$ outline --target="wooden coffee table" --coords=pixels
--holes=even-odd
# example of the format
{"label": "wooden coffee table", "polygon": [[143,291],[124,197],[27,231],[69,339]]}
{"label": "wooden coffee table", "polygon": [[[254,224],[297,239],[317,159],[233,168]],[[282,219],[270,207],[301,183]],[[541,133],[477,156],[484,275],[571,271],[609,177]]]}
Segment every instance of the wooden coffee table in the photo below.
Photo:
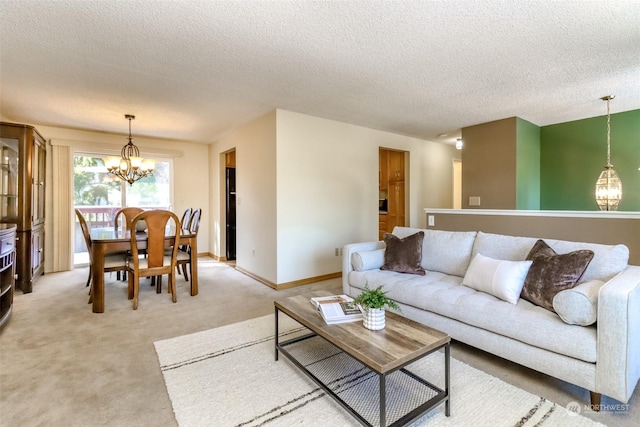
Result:
{"label": "wooden coffee table", "polygon": [[[385,330],[373,331],[364,328],[361,321],[327,325],[309,301],[311,297],[331,295],[326,290],[290,297],[274,301],[275,309],[275,360],[280,352],[306,374],[362,424],[370,426],[398,426],[408,424],[444,402],[446,416],[450,415],[450,338],[447,334],[387,311]],[[409,365],[418,359],[444,348],[445,359],[444,368],[445,379],[444,389],[437,387],[414,373]],[[305,332],[281,342],[279,332],[279,313],[284,313],[305,327]]]}

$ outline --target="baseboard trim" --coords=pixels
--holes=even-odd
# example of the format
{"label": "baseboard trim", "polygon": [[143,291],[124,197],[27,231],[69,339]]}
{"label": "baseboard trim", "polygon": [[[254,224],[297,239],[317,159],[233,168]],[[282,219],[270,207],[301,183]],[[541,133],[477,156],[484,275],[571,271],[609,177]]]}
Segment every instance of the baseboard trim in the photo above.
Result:
{"label": "baseboard trim", "polygon": [[337,272],[324,275],[316,276],[299,280],[277,284],[252,273],[236,265],[236,270],[275,290],[279,290],[288,289],[295,287],[317,282],[342,277],[342,272]]}
{"label": "baseboard trim", "polygon": [[208,252],[206,253],[197,255],[200,256],[206,256],[212,258],[217,261],[225,262],[227,261],[226,257],[222,256],[218,256],[212,253]]}

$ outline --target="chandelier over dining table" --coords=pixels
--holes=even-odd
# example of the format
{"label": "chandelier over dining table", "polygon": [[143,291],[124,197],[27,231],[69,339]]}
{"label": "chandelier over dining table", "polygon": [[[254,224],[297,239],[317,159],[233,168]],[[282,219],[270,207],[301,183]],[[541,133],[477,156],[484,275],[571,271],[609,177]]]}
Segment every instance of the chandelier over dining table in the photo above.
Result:
{"label": "chandelier over dining table", "polygon": [[155,160],[143,159],[140,155],[138,147],[134,145],[131,130],[131,121],[135,119],[135,115],[125,114],[125,119],[129,120],[129,128],[128,143],[122,148],[120,157],[114,156],[105,157],[104,161],[109,174],[117,177],[131,185],[135,182],[153,173],[155,166]]}

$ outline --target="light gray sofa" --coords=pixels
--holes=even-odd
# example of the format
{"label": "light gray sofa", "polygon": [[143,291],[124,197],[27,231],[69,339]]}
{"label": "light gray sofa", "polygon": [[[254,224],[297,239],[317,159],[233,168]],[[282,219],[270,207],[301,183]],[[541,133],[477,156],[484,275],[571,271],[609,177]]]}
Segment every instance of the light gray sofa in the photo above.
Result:
{"label": "light gray sofa", "polygon": [[463,285],[463,279],[474,256],[478,253],[498,260],[523,261],[538,239],[476,232],[453,232],[403,227],[396,227],[393,234],[401,238],[424,231],[421,265],[426,271],[425,275],[409,274],[380,269],[384,262],[385,243],[381,241],[350,244],[343,247],[343,292],[356,297],[367,284],[372,288],[383,285],[389,296],[401,306],[401,315],[448,333],[454,339],[589,390],[592,404],[598,411],[602,394],[626,403],[632,395],[640,376],[640,266],[627,265],[629,252],[625,245],[606,245],[543,239],[558,255],[582,249],[591,249],[595,254],[577,287],[557,295],[553,303],[563,300],[564,306],[557,309],[563,316],[522,299],[513,304]]}

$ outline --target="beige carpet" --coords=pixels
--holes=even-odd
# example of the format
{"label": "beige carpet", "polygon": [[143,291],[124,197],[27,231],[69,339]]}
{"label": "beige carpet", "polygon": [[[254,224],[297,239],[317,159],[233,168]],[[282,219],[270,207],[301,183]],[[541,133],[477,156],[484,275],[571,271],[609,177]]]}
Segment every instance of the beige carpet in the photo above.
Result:
{"label": "beige carpet", "polygon": [[[181,427],[216,426],[280,426],[303,425],[313,427],[361,425],[281,355],[279,362],[274,360],[274,316],[262,317],[210,330],[156,342],[155,347],[176,417]],[[445,417],[443,403],[411,426],[474,426],[478,427],[517,426],[603,426],[546,400],[508,384],[452,358],[451,363],[451,417]],[[332,390],[360,407],[362,415],[373,425],[379,425],[377,389],[377,377],[319,337],[292,345],[289,351],[300,353],[298,359],[306,366],[316,366],[321,363],[326,367],[317,372],[321,375],[330,369],[333,380],[330,384]],[[394,414],[394,408],[406,405],[408,401],[423,401],[433,395],[426,393],[419,397],[421,388],[406,375],[397,372],[387,377],[390,424],[403,415],[399,407]],[[408,370],[442,387],[444,383],[444,354],[437,352],[407,366]],[[280,336],[285,340],[304,334],[306,330],[284,315],[280,315]],[[400,400],[398,390],[404,390]]]}
{"label": "beige carpet", "polygon": [[[199,261],[200,295],[193,297],[189,296],[188,286],[182,278],[178,278],[178,302],[174,305],[167,294],[157,295],[151,286],[141,286],[140,308],[134,312],[126,295],[126,284],[115,281],[115,274],[106,275],[105,314],[93,314],[88,304],[85,286],[88,268],[42,276],[31,294],[16,293],[13,317],[0,331],[0,426],[175,426],[176,422],[154,346],[154,342],[223,326],[273,313],[273,299],[314,289],[325,289],[337,294],[341,289],[340,278],[276,292],[224,264],[203,257]],[[587,391],[461,344],[452,343],[452,356],[464,363],[536,395],[564,406],[571,402],[586,403],[589,396]],[[582,415],[611,426],[637,426],[640,418],[640,392],[637,388],[629,407],[596,413],[583,409]],[[602,403],[613,405],[615,401],[605,397]]]}

